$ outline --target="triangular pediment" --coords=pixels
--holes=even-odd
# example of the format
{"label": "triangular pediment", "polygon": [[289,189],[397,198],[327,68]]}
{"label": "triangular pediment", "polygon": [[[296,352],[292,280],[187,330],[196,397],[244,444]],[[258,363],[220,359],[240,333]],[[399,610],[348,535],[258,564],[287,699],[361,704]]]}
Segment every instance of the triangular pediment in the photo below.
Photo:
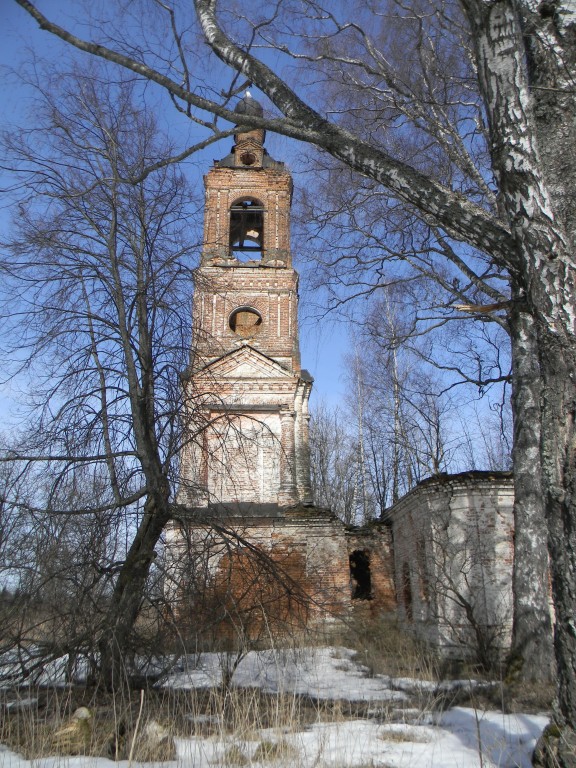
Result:
{"label": "triangular pediment", "polygon": [[223,356],[204,367],[199,373],[215,378],[254,379],[293,379],[294,375],[280,364],[252,347],[246,345]]}
{"label": "triangular pediment", "polygon": [[262,150],[262,143],[249,136],[243,135],[239,142],[237,143],[237,147],[243,151],[248,150],[252,150],[257,152]]}

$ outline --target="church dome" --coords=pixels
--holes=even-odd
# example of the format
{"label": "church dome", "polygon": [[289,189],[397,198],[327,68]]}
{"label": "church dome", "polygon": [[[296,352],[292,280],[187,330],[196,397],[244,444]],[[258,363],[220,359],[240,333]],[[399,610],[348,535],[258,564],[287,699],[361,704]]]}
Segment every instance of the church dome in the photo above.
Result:
{"label": "church dome", "polygon": [[259,117],[263,117],[263,107],[257,100],[252,97],[248,90],[244,96],[236,105],[234,112],[240,115],[246,115]]}

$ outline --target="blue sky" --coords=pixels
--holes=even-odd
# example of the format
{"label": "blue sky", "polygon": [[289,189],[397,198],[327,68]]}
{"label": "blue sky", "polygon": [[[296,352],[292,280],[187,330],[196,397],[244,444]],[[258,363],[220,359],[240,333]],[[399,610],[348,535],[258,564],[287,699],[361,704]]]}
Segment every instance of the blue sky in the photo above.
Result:
{"label": "blue sky", "polygon": [[[66,45],[40,29],[30,17],[12,0],[4,0],[0,5],[0,98],[3,106],[0,118],[0,129],[5,130],[22,121],[27,112],[27,90],[18,79],[18,73],[26,62],[32,61],[34,56],[56,60],[69,54],[70,50]],[[314,400],[321,398],[334,404],[341,400],[344,388],[342,356],[347,346],[348,334],[345,324],[332,317],[318,320],[317,312],[311,305],[317,301],[307,290],[305,254],[296,254],[296,266],[301,272],[301,321],[300,336],[303,367],[308,369],[315,379]],[[306,184],[306,176],[298,167],[298,145],[287,138],[268,133],[266,145],[271,155],[277,159],[286,161],[293,172],[295,187]],[[210,167],[213,159],[225,155],[229,150],[230,138],[211,147],[202,154],[194,156],[185,166],[186,172],[194,182]],[[81,8],[68,0],[40,0],[37,5],[48,17],[65,24],[66,18]],[[18,399],[18,384],[0,387],[0,413],[4,422],[8,421]],[[10,211],[0,207],[0,230],[4,230],[8,225]],[[177,117],[169,108],[163,111],[165,122],[172,127],[177,124]]]}

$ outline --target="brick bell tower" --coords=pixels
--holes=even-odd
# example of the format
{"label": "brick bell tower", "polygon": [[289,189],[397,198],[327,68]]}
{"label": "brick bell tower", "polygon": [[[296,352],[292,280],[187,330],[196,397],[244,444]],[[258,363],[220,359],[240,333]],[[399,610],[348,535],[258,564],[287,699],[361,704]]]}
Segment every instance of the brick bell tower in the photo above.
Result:
{"label": "brick bell tower", "polygon": [[[283,163],[272,159],[264,147],[265,131],[238,128],[231,154],[216,162],[205,177],[205,221],[201,264],[196,271],[193,310],[192,363],[185,379],[188,440],[181,456],[180,502],[190,507],[251,514],[272,513],[276,509],[312,504],[308,439],[308,405],[313,379],[301,368],[298,332],[298,275],[292,267],[289,232],[292,180]],[[263,116],[262,106],[248,94],[236,105],[236,113]]]}

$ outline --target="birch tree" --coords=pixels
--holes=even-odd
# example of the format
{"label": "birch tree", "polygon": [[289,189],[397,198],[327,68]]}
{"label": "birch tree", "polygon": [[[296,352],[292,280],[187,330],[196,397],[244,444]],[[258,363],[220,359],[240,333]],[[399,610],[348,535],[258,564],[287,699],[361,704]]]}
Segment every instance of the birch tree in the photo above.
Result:
{"label": "birch tree", "polygon": [[[549,610],[547,536],[539,459],[540,431],[537,409],[541,387],[533,323],[521,303],[511,300],[515,287],[514,277],[488,252],[464,249],[414,206],[406,206],[374,179],[344,168],[339,162],[318,152],[310,164],[314,182],[304,190],[303,218],[312,223],[314,258],[321,266],[313,272],[313,282],[328,295],[329,306],[336,309],[397,285],[414,311],[413,336],[449,325],[470,337],[462,318],[479,326],[478,340],[487,335],[489,321],[508,333],[512,350],[512,368],[486,364],[478,347],[470,350],[470,360],[463,365],[438,359],[435,364],[484,390],[511,377],[513,394],[516,555],[514,562],[514,631],[509,663],[517,678],[547,680],[552,676],[552,636]],[[477,87],[471,39],[455,4],[412,2],[408,8],[392,4],[376,18],[370,38],[363,30],[354,35],[357,24],[333,24],[333,34],[318,39],[311,51],[292,47],[292,56],[315,68],[315,77],[323,77],[323,87],[316,98],[324,111],[336,114],[346,129],[388,147],[393,145],[396,155],[441,183],[459,191],[497,213],[501,208],[488,153],[489,140],[482,101]],[[409,286],[424,280],[436,288],[415,296]],[[469,365],[476,358],[476,370]]]}
{"label": "birch tree", "polygon": [[[489,360],[485,350],[477,351],[483,341],[481,333],[467,338],[462,328],[454,329],[440,323],[438,327],[418,330],[411,299],[405,296],[405,288],[398,286],[396,292],[383,287],[374,298],[357,331],[363,353],[363,376],[366,395],[365,428],[370,455],[377,441],[383,449],[381,467],[370,467],[375,487],[379,474],[388,481],[384,509],[426,477],[443,472],[458,472],[470,469],[510,469],[505,461],[495,464],[494,455],[505,456],[505,450],[489,450],[500,442],[501,423],[496,426],[497,434],[491,434],[493,427],[484,416],[482,427],[485,440],[475,444],[474,435],[481,431],[473,424],[479,385],[489,389],[490,383],[500,384],[508,378],[499,368],[498,359]],[[410,296],[423,296],[422,290],[408,291]],[[477,368],[480,364],[485,368],[480,377]],[[490,412],[482,397],[482,410]],[[483,396],[492,401],[493,393]]]}

